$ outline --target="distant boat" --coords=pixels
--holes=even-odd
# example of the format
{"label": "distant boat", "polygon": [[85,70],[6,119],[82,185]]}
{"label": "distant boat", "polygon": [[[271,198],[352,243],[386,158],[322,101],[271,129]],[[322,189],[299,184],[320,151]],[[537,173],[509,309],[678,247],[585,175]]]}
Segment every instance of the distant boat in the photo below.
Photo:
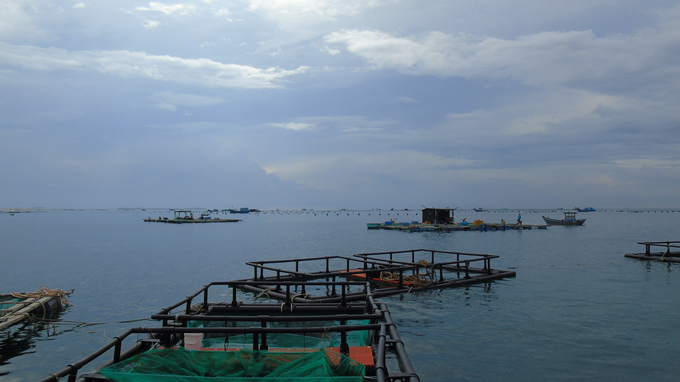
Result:
{"label": "distant boat", "polygon": [[573,208],[578,212],[593,212],[597,210],[592,207],[589,207],[582,209],[578,207]]}
{"label": "distant boat", "polygon": [[235,214],[246,214],[252,212],[259,212],[261,211],[256,209],[242,208],[238,209],[240,210],[230,209],[229,208],[230,213]]}
{"label": "distant boat", "polygon": [[542,217],[546,224],[551,225],[561,225],[578,226],[583,225],[586,219],[576,219],[575,216],[577,212],[563,212],[565,216],[563,220],[553,219],[542,215]]}
{"label": "distant boat", "polygon": [[482,208],[474,208],[472,209],[476,212],[484,212],[484,209]]}

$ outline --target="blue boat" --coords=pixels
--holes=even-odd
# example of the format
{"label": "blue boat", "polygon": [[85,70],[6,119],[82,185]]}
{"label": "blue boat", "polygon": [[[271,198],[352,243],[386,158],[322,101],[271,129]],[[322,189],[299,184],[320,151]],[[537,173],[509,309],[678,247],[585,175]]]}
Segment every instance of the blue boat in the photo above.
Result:
{"label": "blue boat", "polygon": [[577,208],[573,208],[578,212],[592,212],[597,211],[592,207],[588,207],[583,209],[576,207]]}

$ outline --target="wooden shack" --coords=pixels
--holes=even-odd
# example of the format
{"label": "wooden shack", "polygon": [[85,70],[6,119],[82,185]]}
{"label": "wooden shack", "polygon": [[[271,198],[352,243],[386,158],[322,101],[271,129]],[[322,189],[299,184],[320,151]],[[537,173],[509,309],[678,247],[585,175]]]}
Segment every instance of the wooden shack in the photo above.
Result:
{"label": "wooden shack", "polygon": [[444,208],[424,208],[422,211],[422,223],[427,224],[450,224],[454,222],[454,212],[456,208],[451,208],[448,207]]}

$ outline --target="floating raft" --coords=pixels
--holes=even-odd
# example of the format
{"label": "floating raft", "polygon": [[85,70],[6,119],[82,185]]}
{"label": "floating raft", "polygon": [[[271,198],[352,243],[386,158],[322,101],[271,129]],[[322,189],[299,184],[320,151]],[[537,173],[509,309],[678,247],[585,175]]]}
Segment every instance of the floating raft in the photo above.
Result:
{"label": "floating raft", "polygon": [[239,219],[200,219],[202,218],[194,219],[169,219],[165,218],[155,219],[148,218],[143,220],[146,222],[153,222],[175,224],[180,224],[203,223],[218,223],[239,222],[243,220]]}
{"label": "floating raft", "polygon": [[65,298],[72,292],[65,292],[58,289],[54,290],[44,287],[33,293],[22,293],[0,294],[0,330],[21,322],[32,316],[38,316],[47,317],[61,309],[63,305],[70,305]]}
{"label": "floating raft", "polygon": [[412,232],[428,232],[433,231],[440,232],[463,231],[495,231],[518,230],[547,229],[549,225],[540,225],[520,224],[514,223],[510,224],[494,223],[461,223],[439,224],[434,224],[420,223],[416,221],[410,222],[405,222],[397,223],[389,221],[384,223],[367,223],[367,229],[377,229],[392,230]]}
{"label": "floating raft", "polygon": [[227,219],[211,218],[207,213],[201,214],[199,218],[194,218],[192,211],[188,210],[175,210],[174,213],[174,218],[172,219],[161,217],[157,219],[148,218],[143,220],[146,222],[156,222],[174,224],[203,223],[221,223],[238,222],[242,220],[238,219]]}
{"label": "floating raft", "polygon": [[[160,321],[160,327],[133,328],[118,336],[106,346],[80,361],[72,363],[60,372],[51,374],[42,382],[57,381],[68,376],[69,381],[75,381],[80,370],[101,355],[113,353],[113,359],[103,364],[94,372],[80,376],[79,381],[142,380],[241,380],[245,374],[252,380],[282,381],[302,380],[333,381],[419,382],[389,310],[385,304],[376,302],[367,282],[312,282],[300,281],[274,282],[279,288],[292,289],[304,285],[326,289],[360,288],[363,292],[363,300],[359,302],[344,301],[339,304],[308,303],[304,300],[277,302],[263,295],[244,301],[236,301],[237,289],[246,284],[258,283],[251,281],[235,280],[224,282],[212,282],[183,300],[160,311],[150,318]],[[224,296],[224,287],[231,288],[235,299],[230,303],[210,301],[210,296]],[[123,341],[134,345],[122,352]],[[139,340],[139,334],[147,334],[146,338]]]}
{"label": "floating raft", "polygon": [[[680,241],[660,241],[658,242],[639,242],[637,243],[645,246],[645,252],[641,253],[627,254],[623,256],[641,260],[646,260],[668,262],[680,262],[680,250],[674,250],[680,248]],[[651,248],[662,250],[658,252],[655,252]]]}

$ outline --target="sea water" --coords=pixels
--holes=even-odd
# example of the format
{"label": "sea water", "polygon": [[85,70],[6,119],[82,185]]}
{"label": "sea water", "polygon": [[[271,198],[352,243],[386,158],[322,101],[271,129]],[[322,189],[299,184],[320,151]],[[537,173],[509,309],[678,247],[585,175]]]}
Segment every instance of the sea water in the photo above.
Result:
{"label": "sea water", "polygon": [[[680,372],[677,340],[680,335],[680,265],[623,258],[624,254],[644,251],[639,241],[680,240],[680,212],[618,211],[579,213],[578,217],[588,219],[583,227],[550,227],[546,230],[488,232],[412,233],[365,229],[368,222],[421,220],[418,211],[299,211],[221,216],[242,218],[241,223],[183,224],[146,223],[142,219],[170,213],[134,211],[50,211],[43,213],[0,214],[0,293],[34,291],[42,285],[65,290],[76,288],[69,300],[73,305],[62,312],[56,325],[19,325],[0,333],[0,381],[37,381],[94,352],[130,327],[159,325],[145,318],[178,301],[210,282],[252,277],[247,261],[420,249],[481,253],[501,256],[490,263],[494,269],[513,269],[518,276],[472,286],[398,295],[381,299],[388,305],[415,369],[422,381],[676,381]],[[517,211],[488,212],[458,211],[456,219],[515,222]],[[543,224],[540,211],[522,210],[524,224]],[[89,370],[110,358],[94,361]],[[560,219],[560,212],[548,214]]]}

